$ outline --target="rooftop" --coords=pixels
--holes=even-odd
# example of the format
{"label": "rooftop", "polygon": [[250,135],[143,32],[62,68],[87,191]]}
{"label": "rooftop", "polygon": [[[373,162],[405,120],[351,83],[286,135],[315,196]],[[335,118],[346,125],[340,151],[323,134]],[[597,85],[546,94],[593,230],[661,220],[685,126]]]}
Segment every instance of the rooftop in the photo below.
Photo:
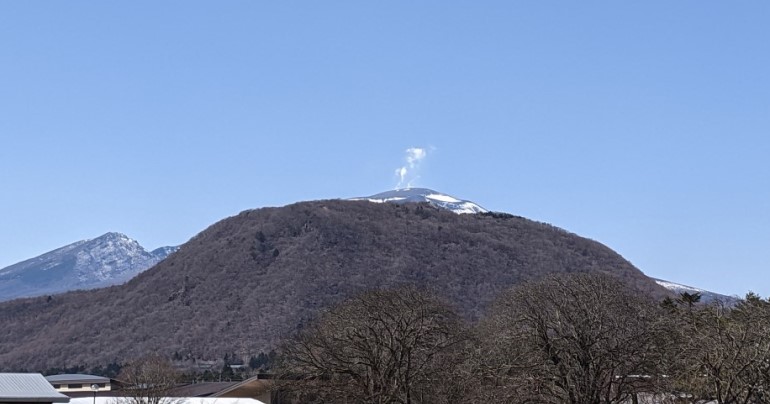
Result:
{"label": "rooftop", "polygon": [[41,374],[35,373],[0,373],[0,402],[41,402],[68,403],[70,398],[56,391],[52,386]]}
{"label": "rooftop", "polygon": [[91,382],[100,383],[105,383],[110,381],[110,379],[105,377],[93,375],[81,374],[60,374],[58,375],[54,375],[46,376],[45,378],[48,382],[52,383],[71,382],[76,382],[87,383]]}

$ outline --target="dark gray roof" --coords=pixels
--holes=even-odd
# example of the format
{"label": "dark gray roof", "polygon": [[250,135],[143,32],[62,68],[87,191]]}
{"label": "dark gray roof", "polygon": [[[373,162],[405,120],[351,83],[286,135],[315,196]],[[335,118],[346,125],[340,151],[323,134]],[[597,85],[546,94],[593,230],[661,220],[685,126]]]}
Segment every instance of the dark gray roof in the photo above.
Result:
{"label": "dark gray roof", "polygon": [[56,391],[52,386],[41,374],[35,373],[0,373],[0,402],[43,402],[68,403],[70,398]]}
{"label": "dark gray roof", "polygon": [[110,381],[110,379],[105,377],[92,375],[80,374],[60,374],[58,375],[54,375],[46,376],[45,378],[48,382],[53,383],[64,383],[68,382],[83,383],[106,383]]}
{"label": "dark gray roof", "polygon": [[165,393],[169,397],[209,397],[226,389],[239,384],[238,382],[199,382],[199,383],[183,385],[184,386],[178,386]]}

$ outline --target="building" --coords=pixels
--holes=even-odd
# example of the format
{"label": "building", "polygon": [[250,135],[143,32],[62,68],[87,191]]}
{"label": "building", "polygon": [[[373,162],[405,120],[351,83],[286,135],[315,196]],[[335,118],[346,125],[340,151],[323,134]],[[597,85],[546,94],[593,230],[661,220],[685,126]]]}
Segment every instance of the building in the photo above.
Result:
{"label": "building", "polygon": [[56,391],[52,386],[41,374],[35,373],[0,373],[0,403],[4,404],[37,403],[43,404],[64,403],[69,403],[70,398]]}
{"label": "building", "polygon": [[260,401],[266,404],[270,404],[279,400],[274,400],[275,392],[271,391],[275,381],[261,375],[258,375],[228,387],[212,395],[212,397],[226,398],[249,397]]}
{"label": "building", "polygon": [[273,392],[274,382],[270,374],[260,374],[242,381],[234,382],[201,382],[179,385],[169,390],[165,394],[170,397],[186,397],[213,398],[220,399],[216,404],[221,404],[220,400],[229,399],[253,399],[265,404],[276,404],[281,402],[275,398],[277,392]]}
{"label": "building", "polygon": [[103,392],[112,390],[111,380],[105,377],[81,374],[61,374],[57,375],[46,376],[45,378],[53,387],[57,391],[66,394],[87,392],[92,394],[94,391]]}

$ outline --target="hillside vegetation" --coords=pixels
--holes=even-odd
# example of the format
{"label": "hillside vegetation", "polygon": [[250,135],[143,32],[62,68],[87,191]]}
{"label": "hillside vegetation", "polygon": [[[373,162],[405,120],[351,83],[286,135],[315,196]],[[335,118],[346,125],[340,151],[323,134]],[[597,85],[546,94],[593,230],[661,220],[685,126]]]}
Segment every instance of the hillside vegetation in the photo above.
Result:
{"label": "hillside vegetation", "polygon": [[616,404],[645,403],[768,403],[767,387],[770,381],[770,302],[751,293],[730,308],[717,301],[703,305],[700,295],[683,292],[676,300],[669,297],[657,303],[641,295],[612,276],[599,273],[559,273],[514,286],[501,294],[477,323],[464,322],[439,297],[411,288],[369,291],[323,311],[315,321],[284,342],[279,351],[276,371],[281,402],[306,404],[343,403],[415,403],[424,404],[461,403]]}
{"label": "hillside vegetation", "polygon": [[296,203],[285,207],[250,210],[218,222],[182,245],[178,252],[122,286],[0,303],[0,368],[37,370],[78,365],[93,366],[128,360],[152,352],[191,359],[218,359],[230,351],[244,357],[274,348],[281,339],[309,323],[321,309],[366,290],[411,285],[431,289],[452,304],[468,320],[478,319],[488,304],[510,286],[551,273],[570,272],[603,272],[612,274],[642,294],[663,296],[663,289],[606,246],[546,224],[504,214],[457,215],[422,204],[397,205],[335,200]]}

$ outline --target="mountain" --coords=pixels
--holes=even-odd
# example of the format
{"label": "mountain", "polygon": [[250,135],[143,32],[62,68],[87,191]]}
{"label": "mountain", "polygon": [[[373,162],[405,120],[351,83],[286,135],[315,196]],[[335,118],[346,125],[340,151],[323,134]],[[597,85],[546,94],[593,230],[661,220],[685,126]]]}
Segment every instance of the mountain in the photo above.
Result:
{"label": "mountain", "polygon": [[72,290],[98,288],[123,283],[159,262],[175,251],[178,247],[162,247],[151,252],[146,251],[138,242],[120,233],[108,233],[94,239],[78,241],[31,259],[0,269],[0,302],[20,297],[29,297],[61,293]]}
{"label": "mountain", "polygon": [[425,203],[396,204],[341,200],[301,202],[283,207],[249,210],[216,223],[183,244],[177,252],[123,285],[46,297],[21,299],[0,303],[0,370],[44,370],[50,367],[95,366],[137,357],[147,352],[201,359],[220,359],[228,352],[244,358],[271,350],[286,335],[301,327],[326,307],[366,290],[409,284],[437,291],[467,319],[479,319],[487,305],[510,286],[551,273],[570,272],[610,272],[641,293],[662,298],[667,292],[608,247],[553,226],[504,213],[457,214]]}
{"label": "mountain", "polygon": [[[489,211],[472,201],[462,200],[452,196],[426,188],[405,188],[385,192],[366,197],[351,198],[351,200],[365,200],[377,203],[395,203],[399,204],[408,203],[428,203],[438,208],[448,210],[458,214],[479,213],[488,213]],[[713,302],[717,300],[727,303],[731,305],[737,302],[738,298],[720,294],[697,288],[659,279],[653,279],[657,284],[669,290],[675,294],[679,294],[683,292],[694,293],[701,293],[703,303]]]}
{"label": "mountain", "polygon": [[677,295],[686,292],[691,294],[698,293],[701,295],[701,302],[707,303],[719,301],[731,306],[740,301],[740,298],[733,296],[729,296],[705,290],[660,279],[652,278],[657,284],[669,290]]}
{"label": "mountain", "polygon": [[352,198],[351,200],[367,200],[371,202],[382,203],[428,203],[436,207],[454,212],[459,214],[476,213],[485,213],[487,210],[473,202],[456,198],[452,196],[429,189],[423,188],[404,188],[380,193],[367,197]]}

